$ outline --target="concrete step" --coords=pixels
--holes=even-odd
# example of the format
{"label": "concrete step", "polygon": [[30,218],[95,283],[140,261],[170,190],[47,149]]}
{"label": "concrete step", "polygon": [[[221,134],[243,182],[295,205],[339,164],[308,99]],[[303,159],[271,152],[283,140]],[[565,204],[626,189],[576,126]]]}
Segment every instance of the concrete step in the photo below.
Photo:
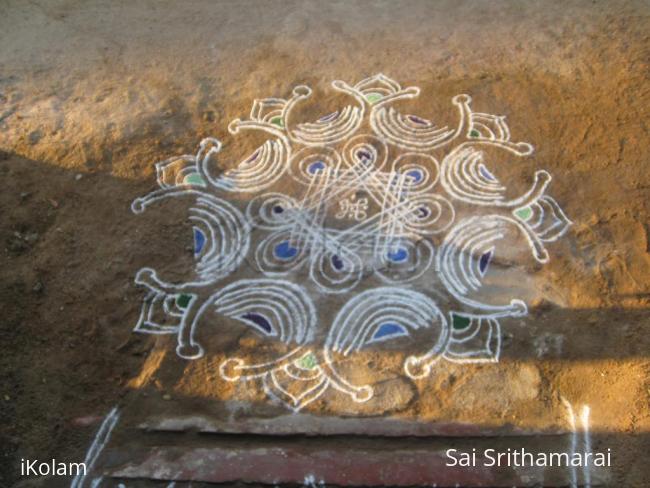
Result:
{"label": "concrete step", "polygon": [[[478,425],[463,426],[469,434],[461,435],[458,430],[451,429],[451,435],[441,435],[449,426],[416,427],[410,424],[398,424],[382,432],[378,427],[384,419],[340,419],[326,428],[330,435],[296,433],[287,419],[271,429],[269,423],[247,424],[248,433],[237,433],[233,426],[199,417],[143,418],[132,411],[121,417],[116,410],[112,418],[104,421],[87,456],[92,469],[74,488],[116,486],[127,488],[142,486],[200,486],[204,483],[286,486],[347,486],[531,487],[588,486],[608,486],[609,474],[606,468],[556,466],[531,466],[530,458],[539,459],[539,453],[573,453],[590,449],[590,437],[585,433],[496,435]],[[314,419],[303,416],[299,425]],[[249,432],[263,429],[270,431],[263,434]],[[357,421],[361,427],[349,429]],[[522,450],[526,452],[527,459],[522,460]]]}
{"label": "concrete step", "polygon": [[[128,454],[129,460],[109,468],[106,473],[113,479],[148,479],[158,481],[182,480],[216,483],[257,483],[271,485],[307,484],[308,480],[313,480],[319,484],[356,487],[365,486],[512,487],[557,486],[569,486],[574,476],[586,487],[585,473],[579,469],[548,467],[487,466],[488,457],[481,454],[483,447],[490,445],[472,442],[447,444],[448,450],[452,444],[460,452],[476,453],[476,466],[449,466],[450,459],[441,443],[432,441],[427,445],[416,446],[410,445],[393,446],[380,441],[363,446],[347,447],[356,443],[349,439],[340,439],[339,445],[303,445],[299,443],[230,447],[226,446],[198,447],[155,446],[148,449],[134,449],[113,454],[118,458]],[[606,478],[601,472],[590,472],[591,487],[605,484]],[[537,439],[530,439],[529,447],[536,454],[543,444]]]}

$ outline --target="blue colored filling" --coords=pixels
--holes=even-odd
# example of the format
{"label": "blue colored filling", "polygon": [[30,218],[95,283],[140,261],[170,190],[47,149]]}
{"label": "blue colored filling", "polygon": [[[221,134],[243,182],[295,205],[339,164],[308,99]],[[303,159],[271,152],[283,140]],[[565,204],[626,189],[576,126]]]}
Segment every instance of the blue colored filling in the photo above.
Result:
{"label": "blue colored filling", "polygon": [[481,273],[481,274],[485,274],[487,268],[490,262],[491,257],[493,252],[489,251],[488,251],[481,256],[479,263],[479,269]]}
{"label": "blue colored filling", "polygon": [[372,156],[369,152],[361,150],[358,150],[356,154],[357,158],[362,161],[365,162],[371,159],[373,157]]}
{"label": "blue colored filling", "polygon": [[406,173],[406,175],[411,177],[416,182],[414,183],[418,183],[422,180],[423,176],[422,172],[419,170],[411,170]]}
{"label": "blue colored filling", "polygon": [[288,259],[292,258],[296,256],[298,252],[297,248],[291,246],[288,241],[284,241],[275,247],[275,254],[277,258],[284,259]]}
{"label": "blue colored filling", "polygon": [[383,323],[377,330],[373,335],[371,340],[376,340],[387,337],[392,336],[401,336],[408,335],[408,333],[404,327],[398,324],[392,323]]}
{"label": "blue colored filling", "polygon": [[333,120],[337,118],[339,113],[338,111],[331,113],[318,119],[319,122],[328,122]]}
{"label": "blue colored filling", "polygon": [[479,168],[480,173],[486,178],[489,180],[494,181],[495,181],[495,177],[484,167],[486,166],[480,165]]}
{"label": "blue colored filling", "polygon": [[259,314],[255,313],[247,313],[242,315],[242,319],[252,323],[254,325],[259,328],[269,336],[272,332],[272,327],[269,321],[263,316]]}
{"label": "blue colored filling", "polygon": [[387,256],[391,261],[396,262],[401,262],[407,259],[408,255],[408,251],[407,250],[403,248],[399,248],[394,252],[389,252],[388,251]]}
{"label": "blue colored filling", "polygon": [[333,265],[335,269],[339,270],[343,269],[344,265],[343,261],[341,259],[338,255],[333,255],[331,258],[332,265]]}
{"label": "blue colored filling", "polygon": [[421,125],[426,125],[427,123],[427,121],[417,116],[413,115],[408,115],[409,119],[414,122]]}
{"label": "blue colored filling", "polygon": [[199,229],[195,228],[194,231],[194,256],[199,256],[205,244],[206,240],[205,234]]}
{"label": "blue colored filling", "polygon": [[314,174],[318,171],[325,169],[326,166],[324,162],[320,161],[317,161],[309,165],[308,169],[309,173]]}

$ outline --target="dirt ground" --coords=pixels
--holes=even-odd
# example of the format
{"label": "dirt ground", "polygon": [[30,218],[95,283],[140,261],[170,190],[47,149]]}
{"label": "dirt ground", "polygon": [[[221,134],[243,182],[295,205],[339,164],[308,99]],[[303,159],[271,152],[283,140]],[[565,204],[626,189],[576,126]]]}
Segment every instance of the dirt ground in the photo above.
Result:
{"label": "dirt ground", "polygon": [[[190,363],[174,356],[174,338],[133,334],[145,292],[132,281],[138,269],[148,265],[180,277],[192,262],[190,229],[184,208],[165,204],[143,218],[130,212],[131,201],[155,189],[155,162],[177,155],[194,153],[202,137],[215,136],[224,142],[224,165],[235,164],[248,149],[226,131],[231,120],[248,116],[253,99],[269,96],[288,97],[299,83],[326,92],[332,80],[358,81],[381,72],[405,85],[423,89],[414,111],[433,118],[452,117],[448,100],[460,93],[471,94],[478,111],[506,115],[514,140],[530,141],[535,147],[532,165],[553,174],[551,193],[574,223],[562,241],[549,246],[552,260],[525,285],[530,315],[503,325],[506,338],[500,369],[449,370],[417,387],[395,375],[383,377],[404,397],[392,406],[393,399],[354,413],[429,421],[438,419],[539,430],[551,429],[561,421],[562,399],[591,406],[592,430],[617,451],[612,486],[650,486],[650,468],[645,461],[650,443],[650,3],[642,1],[457,2],[371,1],[158,1],[0,0],[0,316],[0,487],[18,484],[20,458],[82,459],[97,420],[115,405],[158,405],[173,397],[165,411],[206,412],[218,416],[216,402],[232,399],[260,402],[263,417],[276,414],[265,406],[264,394],[211,381],[210,364],[218,364],[235,346],[252,352],[259,344],[233,333],[222,352],[209,359]],[[346,406],[343,398],[313,406],[312,414],[333,415]],[[376,360],[384,371],[399,355],[358,360],[366,364]]]}

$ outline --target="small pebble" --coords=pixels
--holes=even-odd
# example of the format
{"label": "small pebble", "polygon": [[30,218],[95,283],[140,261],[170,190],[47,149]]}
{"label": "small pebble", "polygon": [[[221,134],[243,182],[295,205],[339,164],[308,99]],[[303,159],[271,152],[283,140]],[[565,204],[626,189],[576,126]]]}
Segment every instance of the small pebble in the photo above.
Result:
{"label": "small pebble", "polygon": [[172,397],[170,396],[172,395],[166,394],[163,395],[163,400],[170,401]]}
{"label": "small pebble", "polygon": [[78,173],[77,175],[76,173],[75,180],[77,181],[81,180],[83,177],[84,176],[80,173]]}
{"label": "small pebble", "polygon": [[39,129],[31,132],[28,136],[28,140],[30,145],[34,145],[38,143],[41,139],[43,136],[42,131]]}

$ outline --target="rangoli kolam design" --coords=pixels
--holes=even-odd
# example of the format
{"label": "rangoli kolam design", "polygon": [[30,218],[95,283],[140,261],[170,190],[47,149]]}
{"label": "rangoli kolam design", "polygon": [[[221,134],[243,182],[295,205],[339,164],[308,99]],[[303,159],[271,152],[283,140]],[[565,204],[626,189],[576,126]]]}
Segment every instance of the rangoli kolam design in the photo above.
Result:
{"label": "rangoli kolam design", "polygon": [[[428,118],[399,112],[394,103],[419,97],[419,87],[404,87],[380,73],[353,86],[338,80],[331,83],[332,89],[349,97],[347,105],[314,121],[295,121],[295,108],[313,96],[309,86],[294,87],[291,97],[255,100],[248,119],[232,121],[227,129],[235,137],[252,130],[267,137],[262,144],[230,169],[215,176],[213,169],[223,146],[215,137],[202,140],[196,154],[174,157],[156,164],[158,189],[132,203],[132,211],[139,214],[160,200],[185,196],[193,200],[188,216],[193,225],[194,257],[193,280],[181,283],[166,282],[151,267],[139,270],[134,281],[147,289],[136,332],[177,335],[177,355],[192,361],[206,354],[197,336],[208,310],[251,329],[264,340],[285,343],[288,353],[258,365],[233,356],[222,363],[219,371],[224,382],[250,381],[297,412],[332,387],[356,402],[366,402],[374,396],[372,384],[356,384],[337,369],[336,358],[345,358],[363,350],[404,344],[403,350],[419,352],[404,357],[403,374],[414,379],[434,374],[438,362],[498,362],[501,345],[500,318],[526,316],[528,306],[515,296],[503,304],[484,299],[487,278],[516,239],[522,241],[534,261],[543,264],[550,260],[546,245],[562,237],[571,223],[555,200],[546,194],[552,176],[544,170],[536,171],[524,192],[513,189],[503,160],[516,160],[523,168],[534,147],[524,142],[513,142],[504,117],[472,111],[472,98],[464,93],[451,98],[450,111],[458,117],[455,126],[440,126]],[[255,269],[255,277],[236,278],[245,263]],[[331,303],[339,304],[332,314]]]}

